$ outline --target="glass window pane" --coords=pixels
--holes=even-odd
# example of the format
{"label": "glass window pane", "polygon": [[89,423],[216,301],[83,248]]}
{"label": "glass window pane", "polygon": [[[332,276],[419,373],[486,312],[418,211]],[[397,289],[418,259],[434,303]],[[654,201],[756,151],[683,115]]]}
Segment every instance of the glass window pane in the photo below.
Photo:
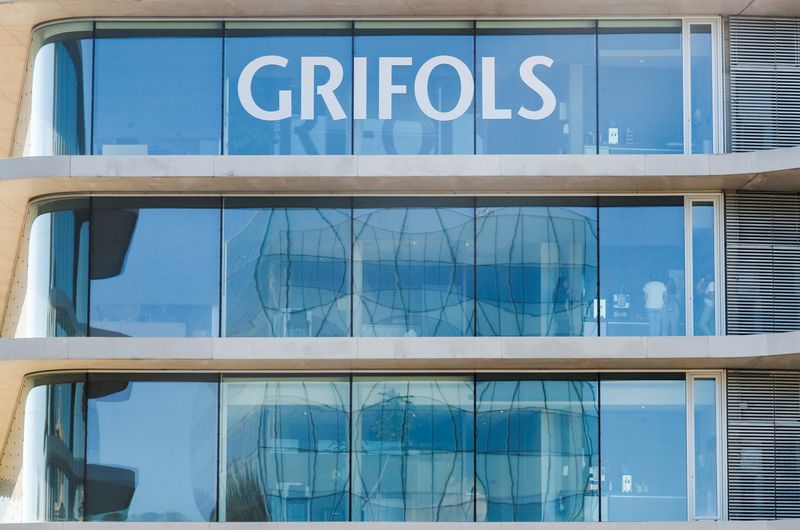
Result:
{"label": "glass window pane", "polygon": [[[278,26],[271,30],[267,29],[228,30],[225,46],[226,126],[225,154],[350,154],[352,102],[352,36],[349,30],[304,31],[293,26],[291,30]],[[285,65],[266,64],[265,56],[276,56],[286,61]],[[307,90],[310,96],[304,109],[301,100],[302,90]],[[239,84],[248,78],[247,72],[257,67],[251,83]],[[307,86],[300,86],[304,68],[309,74]],[[282,91],[291,91],[291,96],[282,104],[280,100]],[[242,102],[242,89],[253,101]],[[313,62],[324,57],[329,60]],[[324,98],[317,90],[323,90]],[[301,112],[309,117],[301,118]]]}
{"label": "glass window pane", "polygon": [[600,154],[669,153],[683,154],[683,134],[681,20],[661,21],[600,21],[598,41],[599,113]]}
{"label": "glass window pane", "polygon": [[479,521],[598,521],[599,427],[597,382],[591,381],[547,380],[533,381],[509,381],[480,381],[477,386],[477,474],[478,488],[477,511]]}
{"label": "glass window pane", "polygon": [[85,450],[84,382],[78,381],[66,381],[64,376],[46,376],[34,379],[34,386],[26,396],[24,411],[22,479],[22,522],[80,521],[83,517],[83,505]]}
{"label": "glass window pane", "polygon": [[713,202],[694,202],[692,206],[692,265],[695,284],[694,289],[694,336],[716,335],[716,277],[715,250],[716,245],[715,236],[715,211]]}
{"label": "glass window pane", "polygon": [[168,28],[134,29],[109,27],[101,31],[99,25],[95,47],[95,94],[93,155],[179,155],[220,153],[222,89],[222,45],[221,30],[184,29],[174,24]]}
{"label": "glass window pane", "polygon": [[685,380],[603,380],[600,387],[601,405],[601,426],[602,498],[601,513],[603,521],[662,521],[687,519],[686,436]]}
{"label": "glass window pane", "polygon": [[260,202],[263,207],[254,207],[259,201],[227,200],[224,214],[225,250],[225,336],[350,336],[350,265],[351,209],[342,202],[317,202],[318,207],[307,199],[296,201],[284,199],[270,203]]}
{"label": "glass window pane", "polygon": [[31,210],[34,217],[27,242],[27,281],[23,314],[16,332],[18,337],[46,337],[87,336],[89,260],[89,224],[90,212],[88,199],[66,199],[35,203]]}
{"label": "glass window pane", "polygon": [[693,383],[694,397],[694,450],[695,484],[695,518],[718,518],[718,460],[717,449],[718,445],[717,430],[718,421],[717,414],[717,388],[716,379],[695,379]]}
{"label": "glass window pane", "polygon": [[552,206],[479,206],[477,213],[477,263],[478,335],[540,336],[576,336],[597,334],[597,321],[593,309],[597,288],[597,211],[595,206],[572,206],[554,201]]}
{"label": "glass window pane", "polygon": [[[474,152],[474,98],[465,98],[474,88],[474,42],[471,28],[467,34],[438,34],[431,30],[424,34],[356,34],[354,48],[356,59],[366,58],[366,96],[365,117],[359,117],[359,105],[356,101],[355,116],[354,154],[470,154]],[[435,56],[449,56],[454,58],[453,64],[462,70],[462,76],[452,64],[431,63],[423,71],[422,66]],[[419,75],[421,71],[430,73],[425,83],[425,75]],[[401,31],[413,33],[412,27]],[[469,87],[462,95],[462,87]],[[390,88],[394,85],[405,88]],[[427,112],[423,112],[420,101]],[[354,90],[364,90],[361,86]]]}
{"label": "glass window pane", "polygon": [[402,207],[388,200],[382,207],[357,207],[354,212],[353,284],[354,304],[353,326],[355,336],[455,336],[472,335],[474,304],[473,207]]}
{"label": "glass window pane", "polygon": [[[477,104],[478,122],[477,153],[489,154],[541,153],[580,154],[596,152],[596,78],[595,29],[593,21],[560,22],[556,21],[536,27],[516,27],[511,24],[493,29],[479,29],[476,44],[478,77],[480,81],[477,85],[478,99]],[[539,64],[529,70],[551,91],[555,101],[554,108],[547,107],[540,92],[532,90],[521,77],[520,68],[527,59],[540,55],[553,61],[551,65]],[[494,100],[483,92],[490,80],[494,80]],[[521,109],[546,112],[546,116],[530,115]],[[492,58],[494,62],[494,72],[490,71]]]}
{"label": "glass window pane", "polygon": [[206,337],[218,335],[220,264],[220,212],[218,199],[189,200],[184,202],[175,199],[150,201],[146,199],[93,199],[93,214],[91,281],[91,334],[95,336],[149,336]]}
{"label": "glass window pane", "polygon": [[108,521],[210,521],[215,515],[217,488],[217,382],[90,380],[88,411],[86,519]]}
{"label": "glass window pane", "polygon": [[47,25],[34,31],[31,47],[32,62],[21,100],[14,145],[15,156],[83,155],[89,153],[90,140],[93,54],[92,23],[85,20]]}
{"label": "glass window pane", "polygon": [[682,197],[600,199],[600,246],[601,334],[611,336],[685,335],[685,295],[684,209]]}
{"label": "glass window pane", "polygon": [[713,91],[712,48],[713,44],[712,35],[712,26],[708,24],[692,24],[690,28],[691,72],[691,113],[692,135],[692,153],[713,153],[713,133],[714,127],[713,104]]}
{"label": "glass window pane", "polygon": [[347,521],[349,513],[349,379],[302,379],[237,380],[233,378],[223,382],[222,424],[224,461],[221,489],[220,521]]}
{"label": "glass window pane", "polygon": [[391,378],[372,379],[356,378],[353,383],[353,462],[352,521],[473,521],[474,458],[473,447],[473,413],[474,387],[471,379],[453,377],[432,379],[420,378],[409,379]]}

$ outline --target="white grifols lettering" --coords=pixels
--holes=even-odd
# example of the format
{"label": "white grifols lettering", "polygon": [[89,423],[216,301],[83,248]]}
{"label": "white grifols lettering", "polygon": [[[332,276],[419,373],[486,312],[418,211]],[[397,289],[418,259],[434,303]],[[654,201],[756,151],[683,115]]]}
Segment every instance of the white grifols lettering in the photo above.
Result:
{"label": "white grifols lettering", "polygon": [[254,100],[252,90],[253,77],[261,69],[268,66],[277,66],[283,68],[289,63],[286,58],[274,55],[269,55],[256,58],[245,66],[239,78],[238,85],[238,94],[241,104],[249,114],[258,119],[266,121],[275,121],[291,117],[291,90],[280,90],[278,94],[279,104],[277,110],[266,110],[260,107]]}
{"label": "white grifols lettering", "polygon": [[353,90],[353,118],[357,120],[365,120],[367,116],[367,61],[366,57],[354,57]]}
{"label": "white grifols lettering", "polygon": [[[449,55],[439,55],[429,59],[417,70],[414,82],[414,96],[419,109],[428,117],[437,121],[453,121],[464,115],[473,103],[475,92],[475,80],[470,69],[464,61]],[[344,80],[344,70],[341,62],[332,57],[322,56],[300,57],[300,117],[304,120],[314,120],[316,96],[320,96],[333,120],[347,119],[347,115],[335,93]],[[255,59],[246,65],[238,79],[238,95],[243,108],[255,118],[266,121],[276,121],[292,117],[292,90],[278,90],[278,105],[276,109],[264,109],[255,102],[253,95],[254,76],[264,67],[287,68],[288,58],[275,55],[267,55]],[[519,77],[523,83],[542,98],[541,108],[533,110],[521,105],[516,112],[521,118],[529,120],[544,120],[553,114],[558,100],[552,90],[537,77],[534,70],[538,66],[552,67],[554,60],[545,56],[530,56],[519,65]],[[409,93],[406,84],[394,84],[394,67],[412,66],[412,57],[379,57],[377,82],[378,120],[393,120],[393,96]],[[481,118],[489,120],[512,120],[512,108],[497,108],[495,57],[481,57]],[[432,72],[439,66],[449,66],[458,75],[458,86],[452,85],[452,91],[458,91],[458,100],[450,110],[437,108],[431,100],[429,86]],[[356,120],[367,120],[368,96],[367,57],[353,57],[352,118]],[[326,68],[329,74],[327,81],[318,85],[316,75],[318,66]]]}
{"label": "white grifols lettering", "polygon": [[[474,93],[474,82],[471,72],[464,62],[453,56],[441,55],[432,58],[425,62],[419,70],[415,79],[414,90],[417,103],[424,114],[433,119],[440,121],[452,121],[463,115],[469,108],[472,102]],[[435,108],[431,103],[428,91],[428,86],[431,74],[436,66],[447,65],[455,69],[459,78],[460,92],[458,101],[452,109],[446,112]]]}
{"label": "white grifols lettering", "polygon": [[392,96],[395,94],[405,94],[408,88],[404,85],[393,85],[393,68],[396,66],[412,66],[412,57],[379,57],[379,82],[378,97],[379,119],[386,120],[392,119]]}
{"label": "white grifols lettering", "polygon": [[512,114],[511,109],[496,109],[496,102],[495,77],[495,57],[482,57],[482,74],[481,78],[482,98],[482,104],[481,117],[484,119],[500,119],[504,120],[512,118]]}
{"label": "white grifols lettering", "polygon": [[542,99],[542,105],[540,109],[534,111],[530,110],[523,106],[519,108],[518,113],[521,117],[531,120],[538,120],[545,119],[553,113],[556,107],[556,98],[551,89],[535,76],[533,70],[535,66],[541,65],[549,67],[553,64],[553,60],[545,56],[533,56],[528,58],[520,64],[519,72],[520,76],[525,84],[539,94]]}
{"label": "white grifols lettering", "polygon": [[[321,96],[334,120],[346,119],[346,115],[340,103],[334,94],[334,90],[339,87],[343,79],[343,69],[341,63],[332,57],[318,57],[301,57],[301,120],[313,120],[315,116],[314,104],[315,100],[315,85],[317,94]],[[315,69],[318,65],[328,69],[330,76],[326,83],[316,86],[315,77]]]}

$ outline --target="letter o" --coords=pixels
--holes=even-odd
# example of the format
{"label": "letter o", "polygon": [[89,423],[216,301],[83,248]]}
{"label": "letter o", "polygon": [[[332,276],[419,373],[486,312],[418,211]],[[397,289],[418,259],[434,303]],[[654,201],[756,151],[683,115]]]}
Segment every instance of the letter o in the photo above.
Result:
{"label": "letter o", "polygon": [[[469,108],[472,103],[474,92],[474,82],[472,74],[466,64],[456,57],[441,54],[430,59],[421,66],[416,76],[414,86],[415,96],[418,105],[424,114],[435,120],[442,121],[452,121],[463,115]],[[452,110],[444,112],[437,109],[431,103],[428,92],[429,79],[434,69],[442,65],[447,65],[453,68],[458,75],[460,84],[460,93],[458,101]]]}

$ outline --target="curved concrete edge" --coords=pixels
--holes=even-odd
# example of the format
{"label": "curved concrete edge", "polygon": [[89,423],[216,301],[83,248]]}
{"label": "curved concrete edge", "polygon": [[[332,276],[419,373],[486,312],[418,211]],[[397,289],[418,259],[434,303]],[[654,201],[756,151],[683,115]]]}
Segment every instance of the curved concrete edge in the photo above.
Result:
{"label": "curved concrete edge", "polygon": [[[800,174],[800,146],[744,153],[673,155],[428,155],[331,155],[215,156],[205,155],[165,156],[73,156],[27,157],[0,159],[0,186],[9,181],[46,178],[64,179],[167,178],[250,178],[254,177],[305,178],[357,178],[375,180],[383,185],[383,178],[457,177],[461,180],[480,177],[493,179],[512,178],[559,180],[550,184],[553,190],[574,191],[560,182],[567,178],[578,178],[584,181],[584,192],[602,192],[606,189],[596,189],[596,179],[607,177],[630,192],[640,188],[673,192],[687,184],[705,189],[767,189],[775,191],[799,191],[800,185],[794,178]],[[467,194],[475,190],[462,190]]]}

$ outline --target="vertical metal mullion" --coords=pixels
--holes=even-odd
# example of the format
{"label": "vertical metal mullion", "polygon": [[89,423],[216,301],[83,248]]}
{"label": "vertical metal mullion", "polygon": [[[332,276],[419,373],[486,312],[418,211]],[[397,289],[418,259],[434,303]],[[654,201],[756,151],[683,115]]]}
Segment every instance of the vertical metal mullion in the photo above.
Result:
{"label": "vertical metal mullion", "polygon": [[473,522],[477,522],[477,489],[478,485],[477,470],[477,432],[478,428],[477,405],[477,372],[473,372],[473,377],[472,381],[473,387],[473,489],[472,493],[473,515]]}
{"label": "vertical metal mullion", "polygon": [[226,154],[226,143],[227,137],[225,124],[226,104],[226,57],[227,35],[227,23],[222,21],[221,34],[221,92],[220,97],[221,101],[220,110],[220,136],[219,153],[221,156]]}
{"label": "vertical metal mullion", "polygon": [[692,106],[691,89],[691,22],[684,20],[681,26],[682,33],[681,38],[682,68],[682,108],[684,147],[683,154],[688,154],[692,153],[692,133],[691,110]]}
{"label": "vertical metal mullion", "polygon": [[[595,117],[596,122],[595,125],[595,154],[600,154],[600,77],[599,64],[600,60],[599,47],[599,21],[595,20],[594,24],[595,42]],[[598,294],[598,318],[600,313],[599,308],[599,291]],[[598,335],[599,333],[599,324],[598,326]],[[598,271],[599,269],[599,262],[598,264]]]}
{"label": "vertical metal mullion", "polygon": [[349,412],[348,416],[349,420],[348,437],[348,456],[349,460],[348,473],[348,492],[349,496],[348,511],[348,521],[353,521],[353,486],[354,482],[353,463],[353,418],[354,414],[353,403],[353,386],[354,384],[352,371],[349,375]]}

